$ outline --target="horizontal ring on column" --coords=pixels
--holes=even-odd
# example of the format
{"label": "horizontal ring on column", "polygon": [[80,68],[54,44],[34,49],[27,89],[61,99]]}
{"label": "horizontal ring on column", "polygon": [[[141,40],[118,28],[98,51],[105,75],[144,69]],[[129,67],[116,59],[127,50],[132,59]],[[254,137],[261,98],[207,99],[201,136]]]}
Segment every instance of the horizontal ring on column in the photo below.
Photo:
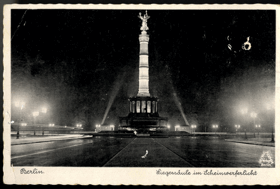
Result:
{"label": "horizontal ring on column", "polygon": [[139,41],[142,42],[148,42],[149,40],[149,36],[145,35],[140,35],[139,37]]}

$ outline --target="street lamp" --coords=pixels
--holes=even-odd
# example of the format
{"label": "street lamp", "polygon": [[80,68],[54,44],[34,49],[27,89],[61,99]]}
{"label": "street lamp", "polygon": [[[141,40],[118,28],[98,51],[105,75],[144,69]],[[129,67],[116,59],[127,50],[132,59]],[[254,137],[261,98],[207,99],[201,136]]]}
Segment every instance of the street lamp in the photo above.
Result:
{"label": "street lamp", "polygon": [[114,130],[114,125],[110,125],[111,130]]}
{"label": "street lamp", "polygon": [[43,112],[41,113],[46,113],[47,112],[47,108],[43,107],[41,111]]}
{"label": "street lamp", "polygon": [[[275,125],[273,124],[272,123],[271,132],[271,142],[275,142],[274,137],[274,131],[273,133]],[[273,107],[275,106],[267,105],[267,114],[269,119],[269,111],[273,110],[275,108]]]}
{"label": "street lamp", "polygon": [[39,115],[39,112],[33,112],[33,116],[35,117]]}
{"label": "street lamp", "polygon": [[23,109],[25,105],[25,102],[21,102],[17,101],[16,103],[15,101],[15,106],[17,107],[21,107],[19,108]]}
{"label": "street lamp", "polygon": [[243,108],[242,107],[241,112],[243,115],[246,114],[247,114],[248,110],[247,108]]}
{"label": "street lamp", "polygon": [[259,131],[261,127],[261,125],[255,125],[255,127],[256,127],[258,131],[258,135],[259,135]]}
{"label": "street lamp", "polygon": [[215,130],[215,135],[218,128],[218,125],[213,125],[213,127]]}
{"label": "street lamp", "polygon": [[[254,126],[255,124],[255,118],[257,117],[257,113],[253,112],[251,113],[251,117],[252,117],[254,121]],[[254,138],[255,136],[255,128],[254,130]]]}
{"label": "street lamp", "polygon": [[20,108],[20,117],[19,115],[20,119],[20,123],[22,120],[22,111],[25,106],[25,102],[19,101],[21,102],[17,101],[15,103],[15,107]]}
{"label": "street lamp", "polygon": [[[36,118],[39,114],[39,112],[35,111],[37,112],[34,112],[32,113],[34,118],[34,126],[36,123]],[[34,131],[34,137],[36,134],[35,129]]]}
{"label": "street lamp", "polygon": [[[19,126],[17,127],[18,129],[17,128],[17,133],[16,137],[17,135],[16,139],[20,139],[19,138],[20,133],[19,135],[20,130],[19,132]],[[27,126],[27,123],[20,123],[20,126]]]}
{"label": "street lamp", "polygon": [[34,118],[34,125],[36,121],[36,118],[39,114],[39,112],[35,111],[37,112],[34,112],[32,113]]}
{"label": "street lamp", "polygon": [[216,131],[218,127],[218,125],[213,125],[213,128],[215,129],[215,133],[216,135]]}
{"label": "street lamp", "polygon": [[240,127],[240,125],[235,125],[236,131],[237,135],[238,133],[237,132]]}
{"label": "street lamp", "polygon": [[242,108],[241,110],[241,114],[244,116],[242,116],[243,120],[244,128],[243,126],[245,133],[245,139],[247,139],[246,130],[246,126],[247,124],[245,122],[245,116],[248,112],[248,108],[244,107],[246,108]]}
{"label": "street lamp", "polygon": [[42,117],[42,115],[40,119],[41,121],[42,122],[46,122],[48,120],[47,117],[48,119],[47,114],[48,109],[46,107],[42,107],[41,109],[41,113],[45,114],[47,115]]}
{"label": "street lamp", "polygon": [[196,125],[191,125],[192,131],[194,130],[195,133],[195,131]]}
{"label": "street lamp", "polygon": [[180,125],[176,125],[175,127],[175,131],[180,128]]}
{"label": "street lamp", "polygon": [[100,126],[100,124],[96,124],[96,129],[94,130],[99,131],[100,129],[101,124]]}

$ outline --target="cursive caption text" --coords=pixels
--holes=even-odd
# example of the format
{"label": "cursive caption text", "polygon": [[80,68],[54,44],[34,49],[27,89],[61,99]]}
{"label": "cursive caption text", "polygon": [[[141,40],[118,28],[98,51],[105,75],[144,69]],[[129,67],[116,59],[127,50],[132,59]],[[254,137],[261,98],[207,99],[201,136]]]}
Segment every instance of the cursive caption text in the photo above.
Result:
{"label": "cursive caption text", "polygon": [[26,170],[25,168],[21,168],[23,169],[20,169],[20,174],[43,174],[45,173],[41,170],[39,170],[35,168],[32,170]]}
{"label": "cursive caption text", "polygon": [[215,176],[221,176],[225,175],[236,176],[255,176],[257,175],[257,171],[250,170],[250,171],[245,170],[241,171],[235,170],[237,171],[215,171],[211,170],[199,171],[195,171],[191,172],[188,170],[180,171],[182,170],[174,171],[164,171],[160,169],[158,169],[157,171],[156,169],[156,174],[159,175],[164,175],[168,176],[173,175],[198,175]]}

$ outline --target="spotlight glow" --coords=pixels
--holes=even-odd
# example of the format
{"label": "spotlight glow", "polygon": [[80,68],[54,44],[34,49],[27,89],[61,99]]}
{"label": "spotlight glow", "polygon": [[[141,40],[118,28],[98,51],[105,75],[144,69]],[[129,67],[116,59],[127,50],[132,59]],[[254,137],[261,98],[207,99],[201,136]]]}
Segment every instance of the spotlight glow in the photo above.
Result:
{"label": "spotlight glow", "polygon": [[112,105],[115,99],[116,95],[117,95],[120,88],[122,86],[125,75],[125,71],[123,74],[119,76],[115,82],[114,86],[111,93],[108,104],[106,109],[102,120],[101,125],[103,125],[107,116]]}
{"label": "spotlight glow", "polygon": [[34,117],[37,117],[39,114],[39,112],[34,112],[32,113]]}
{"label": "spotlight glow", "polygon": [[43,107],[42,109],[42,113],[46,113],[47,112],[47,108]]}

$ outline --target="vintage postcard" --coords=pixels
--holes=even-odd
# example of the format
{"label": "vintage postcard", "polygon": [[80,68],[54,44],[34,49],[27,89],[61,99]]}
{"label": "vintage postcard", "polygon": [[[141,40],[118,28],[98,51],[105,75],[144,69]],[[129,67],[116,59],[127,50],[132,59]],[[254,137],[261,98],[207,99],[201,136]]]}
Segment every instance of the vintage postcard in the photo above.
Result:
{"label": "vintage postcard", "polygon": [[280,185],[279,156],[279,111],[279,56],[276,52],[279,47],[279,6],[266,4],[244,5],[137,5],[130,4],[106,5],[20,4],[4,5],[4,78],[3,82],[4,90],[4,152],[4,174],[3,179],[5,184],[117,185]]}

